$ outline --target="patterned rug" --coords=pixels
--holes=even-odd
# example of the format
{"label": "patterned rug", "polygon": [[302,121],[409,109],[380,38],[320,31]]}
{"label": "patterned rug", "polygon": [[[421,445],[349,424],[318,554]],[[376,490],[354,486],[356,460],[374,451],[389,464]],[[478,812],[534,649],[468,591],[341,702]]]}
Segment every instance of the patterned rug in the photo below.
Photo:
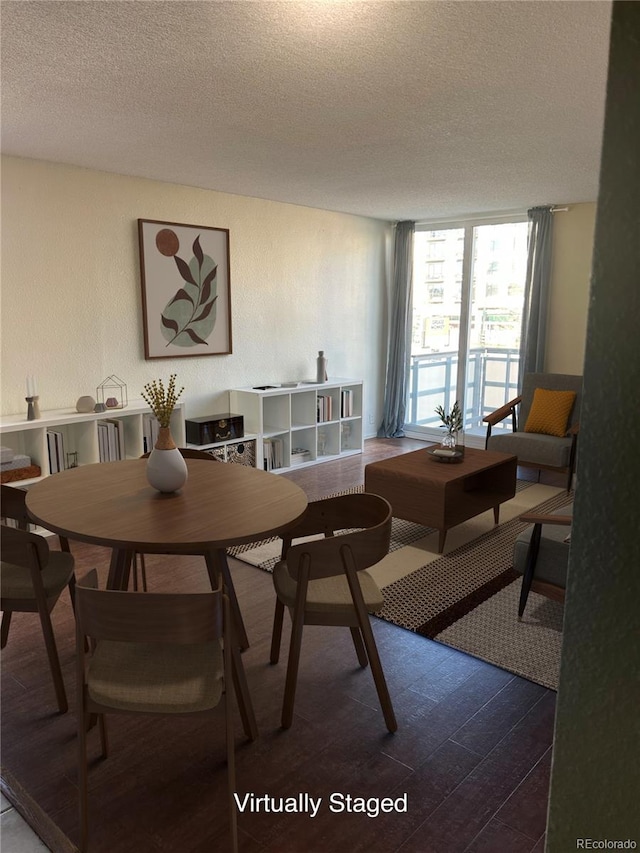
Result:
{"label": "patterned rug", "polygon": [[[383,591],[385,602],[379,618],[475,656],[551,689],[557,689],[562,633],[563,606],[531,592],[523,619],[518,622],[517,611],[521,577],[511,568],[514,540],[527,525],[517,520],[519,515],[526,511],[549,512],[566,505],[570,499],[564,489],[519,481],[515,497],[500,507],[501,524],[495,527],[492,510],[449,530],[443,555],[437,553],[438,532],[394,517],[389,555],[369,571]],[[280,539],[276,538],[231,549],[230,555],[270,572],[279,558]]]}

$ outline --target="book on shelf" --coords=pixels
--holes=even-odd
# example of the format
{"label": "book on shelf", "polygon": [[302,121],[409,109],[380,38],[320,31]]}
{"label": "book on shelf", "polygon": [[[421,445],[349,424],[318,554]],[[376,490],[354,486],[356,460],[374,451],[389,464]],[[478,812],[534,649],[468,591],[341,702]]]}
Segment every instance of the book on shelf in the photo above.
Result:
{"label": "book on shelf", "polygon": [[124,422],[119,419],[107,419],[107,424],[112,424],[115,430],[116,456],[116,460],[126,459],[124,428]]}
{"label": "book on shelf", "polygon": [[97,426],[98,439],[99,461],[104,462],[109,461],[108,435],[107,430],[107,424],[103,421],[99,421],[96,426]]}
{"label": "book on shelf", "polygon": [[124,425],[122,421],[117,419],[105,419],[97,422],[98,434],[99,458],[101,462],[112,461],[117,461],[125,458],[124,443]]}
{"label": "book on shelf", "polygon": [[155,415],[148,413],[143,416],[143,452],[146,453],[150,452],[155,446],[159,433],[159,425]]}
{"label": "book on shelf", "polygon": [[310,460],[311,456],[310,451],[304,448],[293,448],[291,451],[291,465],[297,465]]}
{"label": "book on shelf", "polygon": [[333,420],[333,400],[331,396],[325,395],[318,395],[317,400],[317,422],[325,422]]}
{"label": "book on shelf", "polygon": [[353,391],[350,389],[343,389],[341,392],[341,417],[353,417]]}
{"label": "book on shelf", "polygon": [[263,442],[263,458],[264,470],[269,471],[283,467],[284,463],[284,446],[282,438],[265,438]]}
{"label": "book on shelf", "polygon": [[49,470],[51,474],[65,470],[65,460],[64,437],[61,432],[53,430],[47,430],[46,434],[47,438],[47,444],[49,463]]}

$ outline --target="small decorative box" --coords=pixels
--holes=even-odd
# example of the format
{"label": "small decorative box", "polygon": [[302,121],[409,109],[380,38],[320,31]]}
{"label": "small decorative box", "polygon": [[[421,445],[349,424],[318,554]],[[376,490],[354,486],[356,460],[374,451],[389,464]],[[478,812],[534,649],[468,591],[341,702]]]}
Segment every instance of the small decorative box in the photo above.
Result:
{"label": "small decorative box", "polygon": [[13,460],[15,453],[11,447],[0,446],[0,463],[2,464],[7,463]]}
{"label": "small decorative box", "polygon": [[2,471],[18,469],[31,466],[31,459],[29,456],[20,454],[14,454],[10,460],[0,462],[0,467]]}
{"label": "small decorative box", "polygon": [[224,413],[185,420],[186,436],[188,444],[205,445],[233,439],[239,439],[244,437],[244,419],[242,415]]}

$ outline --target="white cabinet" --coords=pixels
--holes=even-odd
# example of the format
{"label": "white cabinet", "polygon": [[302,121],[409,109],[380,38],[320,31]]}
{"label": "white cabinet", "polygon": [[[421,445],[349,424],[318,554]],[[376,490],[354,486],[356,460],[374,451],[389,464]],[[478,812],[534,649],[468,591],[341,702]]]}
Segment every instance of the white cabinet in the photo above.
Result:
{"label": "white cabinet", "polygon": [[[30,457],[32,464],[40,467],[42,475],[33,478],[13,481],[19,486],[26,486],[53,473],[50,465],[47,432],[61,433],[64,450],[63,466],[68,468],[71,463],[80,465],[100,462],[100,448],[98,423],[107,420],[117,421],[120,425],[120,435],[124,445],[124,458],[137,458],[145,452],[145,416],[150,414],[150,409],[144,401],[135,401],[120,409],[108,409],[104,412],[79,413],[72,409],[43,411],[39,420],[27,421],[25,415],[3,416],[0,420],[1,446],[9,447],[17,454],[22,454]],[[184,404],[178,403],[173,413],[171,423],[172,436],[179,447],[185,445]]]}
{"label": "white cabinet", "polygon": [[250,388],[234,389],[230,391],[230,411],[244,416],[245,430],[257,435],[257,454],[258,466],[270,470],[286,470],[363,452],[362,410],[363,400],[363,384],[361,380],[333,379],[323,383],[300,383],[294,386],[272,385]]}

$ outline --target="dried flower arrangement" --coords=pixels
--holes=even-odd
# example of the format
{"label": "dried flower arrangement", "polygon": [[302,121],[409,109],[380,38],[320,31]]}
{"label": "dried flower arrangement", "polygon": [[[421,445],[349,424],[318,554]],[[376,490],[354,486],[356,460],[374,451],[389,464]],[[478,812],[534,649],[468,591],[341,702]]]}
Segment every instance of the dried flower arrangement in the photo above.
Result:
{"label": "dried flower arrangement", "polygon": [[176,379],[177,374],[171,374],[166,391],[165,389],[162,380],[154,380],[150,383],[146,384],[142,393],[142,397],[150,407],[158,421],[161,427],[169,427],[172,413],[178,400],[184,390],[183,386],[177,393],[175,389]]}

